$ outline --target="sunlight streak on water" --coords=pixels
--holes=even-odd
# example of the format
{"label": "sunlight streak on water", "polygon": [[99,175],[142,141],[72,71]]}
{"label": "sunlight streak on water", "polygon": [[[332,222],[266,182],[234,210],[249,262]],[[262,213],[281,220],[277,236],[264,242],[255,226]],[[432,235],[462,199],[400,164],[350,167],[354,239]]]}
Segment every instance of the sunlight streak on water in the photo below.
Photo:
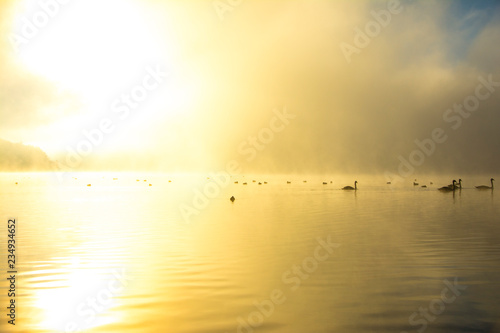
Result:
{"label": "sunlight streak on water", "polygon": [[[191,202],[194,189],[209,181],[203,176],[144,174],[80,174],[57,186],[47,174],[5,174],[1,176],[0,211],[2,218],[15,217],[19,220],[18,238],[20,307],[18,332],[62,332],[84,327],[89,332],[237,332],[240,318],[248,322],[248,316],[257,309],[255,304],[270,298],[271,291],[279,289],[287,300],[276,306],[259,328],[259,332],[360,332],[415,331],[421,327],[409,324],[408,316],[440,295],[444,280],[459,277],[469,288],[427,328],[426,332],[473,331],[488,333],[498,314],[500,244],[499,199],[493,192],[468,188],[454,194],[406,186],[390,188],[375,182],[360,181],[358,192],[340,191],[340,187],[350,183],[350,178],[322,185],[320,178],[303,183],[300,177],[287,185],[285,176],[264,176],[269,184],[259,185],[246,177],[247,185],[231,183],[187,224],[179,212],[179,204]],[[292,271],[294,266],[302,266],[318,245],[318,237],[341,244],[304,279]],[[234,203],[229,202],[230,195],[237,197]],[[0,287],[6,288],[3,278]]]}

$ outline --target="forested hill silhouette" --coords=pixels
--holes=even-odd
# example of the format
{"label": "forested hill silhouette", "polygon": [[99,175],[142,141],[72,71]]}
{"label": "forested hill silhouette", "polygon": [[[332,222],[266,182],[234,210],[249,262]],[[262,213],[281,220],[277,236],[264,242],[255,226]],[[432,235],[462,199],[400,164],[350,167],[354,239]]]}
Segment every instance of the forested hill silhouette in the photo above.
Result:
{"label": "forested hill silhouette", "polygon": [[0,171],[7,171],[11,172],[22,171],[45,171],[52,170],[55,163],[49,159],[45,152],[39,148],[19,143],[14,143],[0,139]]}

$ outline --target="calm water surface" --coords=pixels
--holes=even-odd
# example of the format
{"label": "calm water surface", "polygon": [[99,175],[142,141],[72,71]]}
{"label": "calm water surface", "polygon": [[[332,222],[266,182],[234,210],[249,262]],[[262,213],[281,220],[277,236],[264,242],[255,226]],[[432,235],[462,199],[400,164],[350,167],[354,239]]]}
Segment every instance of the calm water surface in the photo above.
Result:
{"label": "calm water surface", "polygon": [[[81,173],[60,182],[51,174],[0,174],[1,260],[1,332],[326,332],[493,332],[500,312],[500,193],[474,190],[472,185],[489,184],[486,177],[467,179],[463,190],[455,193],[440,193],[435,186],[449,184],[449,179],[434,179],[435,184],[426,189],[409,185],[386,185],[384,180],[360,179],[358,192],[340,191],[340,186],[351,185],[354,178],[315,177],[277,176],[234,177],[228,186],[220,187],[205,175],[190,175]],[[15,328],[6,323],[7,218],[17,219],[17,315]],[[216,191],[206,203],[197,191]],[[233,204],[229,199],[232,194],[237,198]],[[453,291],[447,285],[459,284]]]}

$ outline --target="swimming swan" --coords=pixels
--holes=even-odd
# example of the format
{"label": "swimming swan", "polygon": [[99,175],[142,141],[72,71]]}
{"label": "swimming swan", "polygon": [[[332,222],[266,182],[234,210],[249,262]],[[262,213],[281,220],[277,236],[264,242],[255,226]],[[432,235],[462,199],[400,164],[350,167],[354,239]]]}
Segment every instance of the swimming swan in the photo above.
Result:
{"label": "swimming swan", "polygon": [[456,180],[453,180],[452,185],[452,187],[451,188],[447,186],[444,186],[438,189],[439,191],[446,192],[450,192],[455,191],[455,188]]}
{"label": "swimming swan", "polygon": [[[462,181],[460,178],[458,182],[455,186],[455,189],[460,189],[461,191],[462,187]],[[448,187],[451,188],[454,186],[451,184],[449,184]]]}
{"label": "swimming swan", "polygon": [[341,189],[344,190],[357,190],[357,181],[354,182],[354,187],[350,186],[346,186]]}
{"label": "swimming swan", "polygon": [[476,189],[482,190],[486,189],[490,189],[493,190],[494,188],[493,181],[495,180],[492,178],[490,179],[491,185],[491,187],[489,186],[484,185],[476,186]]}

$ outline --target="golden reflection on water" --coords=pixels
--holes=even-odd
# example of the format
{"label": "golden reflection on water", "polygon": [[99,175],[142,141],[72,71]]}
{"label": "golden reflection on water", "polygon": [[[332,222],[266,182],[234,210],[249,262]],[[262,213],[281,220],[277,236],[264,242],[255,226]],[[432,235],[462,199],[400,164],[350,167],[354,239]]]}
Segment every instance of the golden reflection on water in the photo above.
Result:
{"label": "golden reflection on water", "polygon": [[71,332],[80,330],[84,330],[120,321],[123,313],[112,310],[121,305],[120,296],[124,294],[124,287],[119,277],[126,274],[125,266],[112,250],[112,246],[117,246],[119,242],[114,241],[107,244],[111,250],[107,252],[102,248],[97,248],[91,244],[84,243],[79,247],[68,249],[74,255],[70,257],[55,257],[49,259],[49,266],[54,268],[35,269],[24,276],[24,284],[28,285],[31,292],[32,308],[30,317],[33,327],[40,330]]}
{"label": "golden reflection on water", "polygon": [[[500,257],[499,241],[500,227],[494,221],[500,210],[498,200],[488,193],[465,189],[455,197],[435,191],[401,187],[394,190],[360,181],[357,194],[339,190],[348,180],[325,186],[319,181],[284,183],[287,178],[267,177],[268,185],[229,185],[187,224],[178,211],[181,203],[189,203],[193,196],[193,188],[203,186],[208,180],[199,178],[195,181],[180,176],[170,183],[171,176],[120,174],[115,182],[110,175],[83,174],[59,186],[39,175],[22,187],[9,187],[10,178],[2,178],[1,216],[15,214],[19,222],[19,324],[15,332],[136,332],[237,332],[241,320],[248,323],[259,304],[269,300],[274,290],[281,291],[285,302],[275,305],[272,313],[259,327],[260,332],[359,332],[395,330],[411,330],[407,319],[418,306],[430,302],[440,290],[443,279],[458,276],[475,288],[470,288],[451,310],[440,317],[442,323],[453,322],[461,312],[460,318],[474,322],[478,316],[491,317],[495,311],[495,293],[488,291],[500,281],[497,266],[492,266]],[[331,237],[339,246],[304,279],[292,271],[313,256],[319,238]],[[469,311],[470,304],[482,304],[483,312]],[[153,187],[136,181],[146,177]],[[439,326],[429,328],[427,332],[441,332]],[[229,199],[232,194],[237,198],[233,204]]]}
{"label": "golden reflection on water", "polygon": [[29,293],[22,298],[31,300],[29,315],[22,320],[30,330],[65,332],[83,331],[121,321],[124,313],[114,310],[122,304],[121,298],[125,288],[115,275],[120,276],[127,268],[127,258],[130,251],[125,231],[135,228],[135,221],[128,219],[122,203],[112,198],[117,194],[86,191],[65,186],[42,186],[24,194],[31,208],[18,210],[20,223],[19,239],[22,267],[20,269],[24,292]]}

